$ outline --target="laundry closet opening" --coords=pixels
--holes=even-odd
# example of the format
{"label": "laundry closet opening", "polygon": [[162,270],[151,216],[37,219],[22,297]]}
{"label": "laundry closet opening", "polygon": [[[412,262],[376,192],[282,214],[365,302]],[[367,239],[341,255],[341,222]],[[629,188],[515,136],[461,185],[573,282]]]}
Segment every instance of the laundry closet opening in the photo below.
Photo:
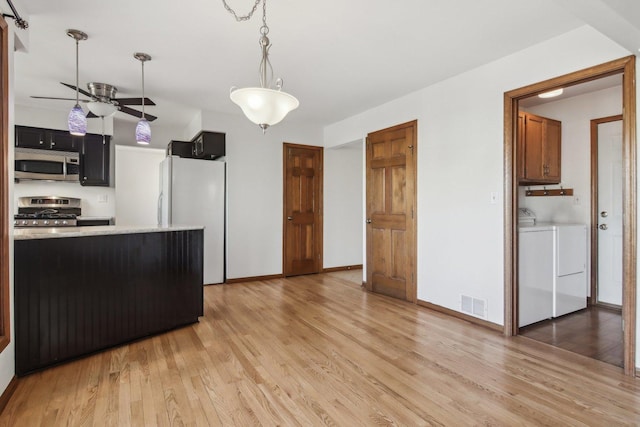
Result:
{"label": "laundry closet opening", "polygon": [[[520,334],[623,367],[628,375],[635,375],[635,234],[635,161],[635,89],[634,85],[635,57],[629,57],[505,93],[505,100],[505,273],[505,334],[510,335]],[[621,115],[618,149],[602,147],[602,157],[609,160],[608,181],[599,187],[592,178],[598,171],[598,164],[593,162],[591,136],[592,119]],[[609,279],[619,278],[618,301],[603,292],[593,294],[592,282],[602,281],[600,289],[611,290],[614,286],[597,273],[599,268],[608,272]],[[565,92],[557,98],[539,98],[538,94],[562,88]],[[597,240],[609,242],[609,256],[597,256],[605,247],[596,245]],[[600,201],[617,200],[618,206],[597,207],[599,193]],[[598,327],[612,339],[599,341]],[[608,212],[599,217],[592,212]]]}

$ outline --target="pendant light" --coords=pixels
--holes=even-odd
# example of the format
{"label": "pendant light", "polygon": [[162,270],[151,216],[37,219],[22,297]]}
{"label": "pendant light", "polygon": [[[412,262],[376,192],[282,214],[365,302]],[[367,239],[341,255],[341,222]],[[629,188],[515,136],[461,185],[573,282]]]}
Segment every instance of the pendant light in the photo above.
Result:
{"label": "pendant light", "polygon": [[134,53],[134,58],[138,59],[141,63],[142,67],[142,116],[137,125],[135,133],[136,135],[136,142],[140,144],[147,145],[151,142],[151,131],[149,123],[145,117],[145,106],[144,102],[145,98],[144,81],[144,63],[151,60],[151,56],[145,53],[141,53],[137,52],[139,53]]}
{"label": "pendant light", "polygon": [[76,104],[71,110],[68,117],[68,127],[71,135],[84,136],[87,130],[87,121],[86,116],[79,104],[79,40],[87,40],[87,34],[81,31],[73,29],[67,29],[67,35],[75,39],[76,43]]}
{"label": "pendant light", "polygon": [[265,132],[268,127],[278,123],[291,111],[299,107],[299,101],[293,96],[281,90],[283,82],[281,78],[275,80],[275,89],[271,88],[273,77],[273,70],[269,58],[270,41],[268,37],[269,29],[266,22],[266,0],[262,0],[256,0],[252,10],[248,15],[238,17],[235,12],[228,5],[225,0],[223,0],[226,10],[233,14],[237,21],[249,20],[257,8],[258,4],[262,1],[263,5],[263,23],[260,29],[260,35],[259,44],[261,48],[262,57],[259,68],[260,74],[260,87],[240,88],[232,87],[230,91],[230,99],[240,107],[249,120],[256,124]]}

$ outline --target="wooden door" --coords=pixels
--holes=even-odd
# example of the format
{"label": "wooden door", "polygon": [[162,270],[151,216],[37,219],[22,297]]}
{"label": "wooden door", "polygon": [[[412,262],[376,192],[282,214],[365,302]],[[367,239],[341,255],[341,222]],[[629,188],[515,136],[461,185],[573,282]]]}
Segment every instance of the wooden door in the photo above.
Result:
{"label": "wooden door", "polygon": [[284,226],[283,271],[285,276],[290,276],[322,272],[322,219],[323,147],[306,146],[284,143]]}
{"label": "wooden door", "polygon": [[416,245],[415,209],[417,140],[416,136],[417,122],[415,121],[372,133],[367,136],[366,164],[367,210],[367,259],[366,263],[367,277],[366,288],[370,291],[413,302],[416,301],[415,269]]}

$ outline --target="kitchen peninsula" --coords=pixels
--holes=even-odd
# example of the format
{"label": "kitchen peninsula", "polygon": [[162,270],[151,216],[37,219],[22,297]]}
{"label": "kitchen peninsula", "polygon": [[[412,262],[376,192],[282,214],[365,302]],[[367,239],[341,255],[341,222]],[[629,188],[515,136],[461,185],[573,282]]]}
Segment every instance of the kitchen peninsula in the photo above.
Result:
{"label": "kitchen peninsula", "polygon": [[185,226],[157,227],[94,226],[86,227],[16,229],[14,233],[15,266],[14,270],[16,366],[16,375],[23,375],[74,358],[198,321],[203,312],[203,227]]}

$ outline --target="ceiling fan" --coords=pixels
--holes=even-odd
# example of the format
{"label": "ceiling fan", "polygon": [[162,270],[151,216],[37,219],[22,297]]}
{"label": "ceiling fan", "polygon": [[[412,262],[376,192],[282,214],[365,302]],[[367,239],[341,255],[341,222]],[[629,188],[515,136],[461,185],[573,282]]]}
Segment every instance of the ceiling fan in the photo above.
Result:
{"label": "ceiling fan", "polygon": [[[108,116],[118,111],[140,118],[144,115],[142,112],[129,107],[126,105],[142,105],[142,98],[116,98],[117,90],[115,86],[104,83],[91,82],[87,84],[88,91],[77,87],[73,85],[61,82],[61,84],[90,98],[86,100],[81,99],[78,101],[86,103],[89,111],[85,117],[90,118]],[[36,96],[31,96],[32,98],[43,99],[66,100],[76,101],[72,98],[67,98]],[[152,105],[156,105],[151,99],[144,97],[144,106]],[[145,112],[144,117],[149,121],[153,121],[158,118]]]}

